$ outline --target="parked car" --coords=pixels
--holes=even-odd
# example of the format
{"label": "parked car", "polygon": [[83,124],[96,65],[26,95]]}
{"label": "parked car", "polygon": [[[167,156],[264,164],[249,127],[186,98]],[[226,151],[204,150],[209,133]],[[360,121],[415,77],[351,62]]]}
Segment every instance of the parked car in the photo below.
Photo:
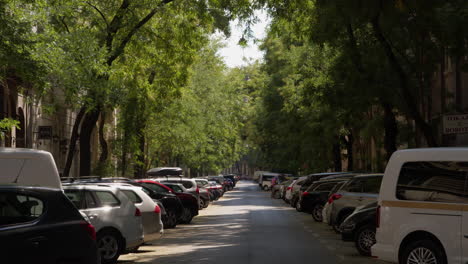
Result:
{"label": "parked car", "polygon": [[363,175],[355,176],[350,180],[336,193],[332,194],[329,201],[330,211],[330,220],[328,224],[332,226],[334,230],[338,233],[340,232],[340,224],[354,211],[356,207],[369,204],[373,202],[377,201],[378,195],[380,188],[383,174],[369,174],[367,175]]}
{"label": "parked car", "polygon": [[292,198],[293,187],[298,179],[294,179],[289,186],[287,186],[284,190],[283,199],[286,203],[290,203],[290,202]]}
{"label": "parked car", "polygon": [[379,259],[391,262],[408,263],[468,263],[468,228],[467,213],[468,193],[466,188],[468,181],[468,148],[429,148],[403,150],[393,153],[387,165],[383,179],[378,200],[377,217],[377,242],[371,249],[373,255]]}
{"label": "parked car", "polygon": [[[175,228],[178,222],[182,215],[183,210],[183,206],[180,200],[177,195],[170,192],[164,187],[156,186],[151,186],[154,188],[149,188],[138,182],[127,178],[117,177],[107,178],[93,177],[95,178],[87,181],[96,183],[109,182],[117,182],[130,184],[136,186],[142,187],[142,190],[156,202],[158,203],[162,211],[161,215],[164,228],[166,229]],[[77,180],[82,182],[83,178],[74,179],[74,183]]]}
{"label": "parked car", "polygon": [[[208,207],[210,200],[209,194],[207,189],[205,188],[199,188],[200,192],[200,198],[198,199],[199,203],[199,210],[201,210],[204,208]],[[185,187],[184,185],[180,183],[162,182],[163,184],[171,189],[176,193],[190,193]]]}
{"label": "parked car", "polygon": [[294,180],[286,180],[274,185],[271,190],[271,197],[276,199],[280,199],[283,198],[284,191],[285,187],[289,186],[293,181]]}
{"label": "parked car", "polygon": [[217,191],[215,195],[214,190],[215,189],[211,189],[211,186],[208,181],[209,180],[196,178],[194,180],[196,181],[197,185],[200,190],[201,197],[206,197],[207,196],[201,193],[204,193],[206,189],[206,191],[208,195],[209,201],[208,199],[208,203],[206,203],[204,204],[204,208],[206,208],[210,202],[215,200],[215,197],[217,197]]}
{"label": "parked car", "polygon": [[317,181],[313,184],[305,191],[304,191],[296,204],[296,211],[304,211],[312,214],[314,220],[318,222],[322,222],[322,211],[324,206],[328,200],[330,196],[332,190],[336,189],[336,185],[343,185],[347,180],[341,180],[321,180]]}
{"label": "parked car", "polygon": [[162,219],[161,215],[162,211],[157,202],[152,199],[143,189],[143,187],[135,186],[130,184],[120,183],[114,183],[116,188],[119,188],[129,199],[141,212],[142,224],[143,226],[144,242],[149,242],[155,240],[160,239],[164,233]]}
{"label": "parked car", "polygon": [[275,176],[279,176],[283,174],[270,172],[265,172],[261,174],[260,174],[258,182],[260,188],[265,191],[269,191],[271,187],[272,181],[272,180]]}
{"label": "parked car", "polygon": [[163,184],[166,183],[179,183],[183,185],[187,191],[195,196],[196,196],[198,200],[200,197],[200,192],[197,184],[195,180],[193,179],[186,178],[172,177],[167,177],[163,178],[155,178],[151,180],[157,181]]}
{"label": "parked car", "polygon": [[[58,263],[62,261],[71,261],[83,264],[100,262],[96,244],[96,234],[94,226],[82,215],[64,194],[58,172],[52,155],[48,152],[37,150],[10,148],[0,148],[0,243],[2,263]],[[64,237],[73,238],[64,243]]]}
{"label": "parked car", "polygon": [[356,208],[356,210],[344,220],[340,227],[341,232],[342,240],[347,241],[354,241],[357,251],[362,255],[367,256],[371,256],[371,248],[376,242],[375,233],[376,235],[376,215],[377,201],[372,203],[361,207]]}
{"label": "parked car", "polygon": [[97,234],[96,242],[101,259],[101,263],[115,263],[121,254],[127,251],[132,251],[139,247],[144,241],[141,212],[127,197],[120,189],[108,185],[100,184],[71,184],[69,185],[64,185],[64,191],[66,195],[75,205],[79,210],[87,216],[96,230]]}
{"label": "parked car", "polygon": [[210,185],[210,187],[209,187],[213,192],[215,195],[215,200],[217,200],[224,195],[224,193],[223,186],[219,184],[215,181],[208,181]]}
{"label": "parked car", "polygon": [[224,178],[230,179],[233,183],[233,187],[235,187],[237,182],[237,179],[235,175],[233,174],[226,174],[228,175],[223,175]]}
{"label": "parked car", "polygon": [[159,182],[151,180],[138,180],[137,182],[141,183],[143,186],[147,187],[156,191],[162,191],[161,188],[168,193],[176,194],[180,200],[183,206],[182,210],[182,214],[178,220],[178,223],[186,224],[190,223],[194,216],[198,215],[199,207],[199,203],[197,198],[191,193],[176,193],[170,188]]}
{"label": "parked car", "polygon": [[64,194],[61,189],[57,189],[12,185],[0,185],[0,243],[2,263],[18,263],[22,264],[37,263],[63,263],[67,261],[82,264],[99,264],[99,258],[96,245],[96,233],[93,225],[86,221],[80,213]]}

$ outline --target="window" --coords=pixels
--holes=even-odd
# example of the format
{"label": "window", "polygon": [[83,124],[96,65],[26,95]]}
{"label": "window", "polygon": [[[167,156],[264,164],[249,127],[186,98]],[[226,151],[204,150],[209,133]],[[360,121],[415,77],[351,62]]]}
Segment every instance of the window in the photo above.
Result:
{"label": "window", "polygon": [[349,182],[344,187],[343,185],[342,191],[351,192],[363,192],[363,185],[364,179],[362,178],[357,178],[355,179],[354,179]]}
{"label": "window", "polygon": [[128,190],[122,190],[122,191],[129,199],[130,200],[135,204],[138,204],[143,202],[141,198],[141,197],[138,196],[134,191]]}
{"label": "window", "polygon": [[97,208],[98,206],[98,205],[95,198],[91,192],[87,191],[85,193],[85,198],[86,204],[85,208]]}
{"label": "window", "polygon": [[109,206],[111,207],[120,205],[120,201],[115,197],[113,193],[106,191],[94,191],[95,194],[100,203],[101,206]]}
{"label": "window", "polygon": [[[195,185],[190,181],[174,181],[170,180],[165,182],[174,183],[178,183],[182,184],[185,188],[189,189],[193,187]],[[164,184],[164,181],[160,182],[163,184]]]}
{"label": "window", "polygon": [[40,199],[36,197],[28,195],[11,192],[4,192],[0,194],[0,226],[19,224],[30,222],[35,220],[39,218],[44,212],[44,202]]}
{"label": "window", "polygon": [[467,193],[465,187],[468,168],[468,163],[462,162],[408,162],[403,165],[399,175],[397,186],[396,195],[398,199],[405,200],[427,201],[434,202],[457,203],[468,203]]}
{"label": "window", "polygon": [[69,200],[74,204],[76,208],[81,209],[85,208],[84,207],[83,198],[84,193],[80,190],[76,190],[66,189],[64,191]]}
{"label": "window", "polygon": [[153,183],[140,183],[144,186],[158,193],[167,193],[170,192],[166,189],[165,188]]}
{"label": "window", "polygon": [[169,185],[167,186],[176,192],[179,193],[183,192],[183,190],[180,186],[176,185]]}
{"label": "window", "polygon": [[345,181],[337,183],[331,190],[330,193],[334,193],[341,189],[341,187],[347,182]]}
{"label": "window", "polygon": [[324,183],[319,185],[313,190],[316,191],[329,191],[334,187],[336,183]]}
{"label": "window", "polygon": [[380,191],[381,182],[383,177],[379,177],[381,176],[377,177],[371,177],[365,178],[363,189],[363,192],[368,193],[379,193]]}

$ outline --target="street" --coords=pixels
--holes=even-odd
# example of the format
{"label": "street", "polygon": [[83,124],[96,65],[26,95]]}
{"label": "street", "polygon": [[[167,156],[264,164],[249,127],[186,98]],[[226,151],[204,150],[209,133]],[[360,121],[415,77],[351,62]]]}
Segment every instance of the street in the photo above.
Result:
{"label": "street", "polygon": [[364,264],[369,263],[380,264],[377,260],[360,256],[355,249],[353,243],[345,242],[326,225],[314,222],[310,215],[298,212],[282,201],[270,198],[270,193],[261,191],[255,183],[244,181],[240,181],[234,190],[229,192],[221,199],[211,204],[209,208],[202,210],[190,225],[180,225],[175,229],[166,230],[163,238],[151,244],[140,247],[139,252],[121,256],[118,263],[158,263],[162,264],[169,263],[284,263],[360,263]]}

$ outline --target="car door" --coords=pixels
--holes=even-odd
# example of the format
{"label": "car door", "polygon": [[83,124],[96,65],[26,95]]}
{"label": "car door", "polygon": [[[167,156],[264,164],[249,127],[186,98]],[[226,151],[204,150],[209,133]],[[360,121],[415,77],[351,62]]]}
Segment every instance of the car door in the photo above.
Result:
{"label": "car door", "polygon": [[82,193],[82,199],[83,199],[81,212],[85,213],[93,226],[95,227],[96,231],[98,231],[104,227],[105,225],[104,221],[102,220],[106,218],[106,215],[102,207],[93,192],[89,190],[83,190]]}
{"label": "car door", "polygon": [[46,212],[46,199],[16,190],[12,191],[0,192],[0,246],[2,250],[2,262],[9,263],[51,263],[55,261],[54,256],[58,255],[52,252],[51,239],[48,231],[52,228],[48,225],[42,224],[40,219]]}

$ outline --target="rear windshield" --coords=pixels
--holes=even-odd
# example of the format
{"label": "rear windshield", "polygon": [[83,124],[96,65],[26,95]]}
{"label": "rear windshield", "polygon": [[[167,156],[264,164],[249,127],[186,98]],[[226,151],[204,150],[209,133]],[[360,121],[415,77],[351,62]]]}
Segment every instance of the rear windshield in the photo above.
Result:
{"label": "rear windshield", "polygon": [[262,180],[265,181],[270,180],[275,176],[262,176]]}
{"label": "rear windshield", "polygon": [[165,188],[153,183],[147,183],[144,182],[140,184],[158,193],[167,193],[170,192],[166,189]]}
{"label": "rear windshield", "polygon": [[180,186],[171,184],[167,184],[166,186],[167,186],[176,192],[183,192],[183,190]]}
{"label": "rear windshield", "polygon": [[163,181],[160,183],[164,184],[164,182],[173,183],[178,183],[182,184],[185,188],[189,189],[193,187],[193,183],[190,181],[181,181],[173,180],[169,180],[167,181]]}
{"label": "rear windshield", "polygon": [[408,162],[403,165],[399,175],[396,193],[397,198],[401,200],[409,200],[453,203],[467,203],[468,199],[466,190],[466,186],[468,170],[468,163],[464,162]]}
{"label": "rear windshield", "polygon": [[133,191],[129,190],[122,190],[122,191],[129,199],[131,201],[135,204],[138,204],[143,202],[141,198]]}
{"label": "rear windshield", "polygon": [[26,194],[17,193],[11,192],[0,192],[0,227],[10,225],[21,224],[33,221],[40,217],[45,211],[44,201],[37,197]]}

